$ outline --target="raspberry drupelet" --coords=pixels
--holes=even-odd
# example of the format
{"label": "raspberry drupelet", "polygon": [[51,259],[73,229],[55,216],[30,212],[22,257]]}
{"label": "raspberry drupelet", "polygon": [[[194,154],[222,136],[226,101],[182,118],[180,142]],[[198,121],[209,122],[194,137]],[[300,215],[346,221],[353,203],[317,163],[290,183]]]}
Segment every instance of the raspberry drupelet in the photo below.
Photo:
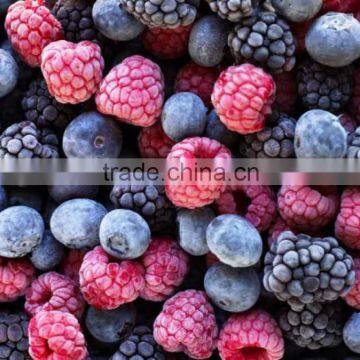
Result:
{"label": "raspberry drupelet", "polygon": [[268,230],[267,242],[269,247],[276,241],[280,234],[284,231],[289,231],[290,229],[289,227],[281,217],[282,216],[277,216],[276,220],[273,222]]}
{"label": "raspberry drupelet", "polygon": [[140,292],[145,286],[144,273],[144,269],[142,265],[135,261],[131,260],[120,261],[111,259],[109,255],[103,250],[101,246],[97,246],[86,254],[82,263],[79,274],[80,278],[80,288],[86,301],[95,308],[109,310],[114,309],[125,303],[134,301],[139,296]]}
{"label": "raspberry drupelet", "polygon": [[355,283],[354,285],[346,295],[342,296],[343,300],[350,306],[358,310],[360,310],[360,258],[358,257],[353,257],[354,262],[355,276]]}

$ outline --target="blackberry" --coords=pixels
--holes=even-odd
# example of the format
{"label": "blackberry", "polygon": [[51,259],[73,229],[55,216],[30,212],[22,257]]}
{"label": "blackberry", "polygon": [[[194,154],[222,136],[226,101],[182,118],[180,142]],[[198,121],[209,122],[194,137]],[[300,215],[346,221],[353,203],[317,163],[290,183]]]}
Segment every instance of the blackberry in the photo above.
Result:
{"label": "blackberry", "polygon": [[291,71],[295,65],[296,60],[295,55],[295,41],[289,25],[275,13],[267,12],[260,12],[248,18],[243,19],[228,35],[228,45],[237,63],[246,62],[252,62],[266,67],[275,72]]}
{"label": "blackberry", "polygon": [[309,109],[320,109],[332,112],[338,112],[344,107],[351,98],[353,87],[353,72],[351,67],[333,68],[317,63],[313,60],[307,59],[298,68],[297,73],[298,93],[303,106]]}
{"label": "blackberry", "polygon": [[45,80],[41,78],[32,81],[29,86],[27,91],[25,93],[21,104],[25,114],[26,119],[34,123],[40,128],[47,127],[54,127],[60,129],[64,129],[75,116],[76,112],[73,106],[57,102],[54,97],[51,96],[48,90]]}
{"label": "blackberry", "polygon": [[0,310],[0,359],[13,360],[19,360],[32,359],[28,353],[28,327],[29,321],[28,317],[25,313],[7,310]]}
{"label": "blackberry", "polygon": [[165,360],[166,358],[165,354],[158,344],[157,346],[151,331],[147,326],[136,326],[129,337],[124,341],[120,345],[118,350],[109,360],[131,360],[129,359],[144,360],[148,359],[151,360]]}
{"label": "blackberry", "polygon": [[306,304],[301,311],[295,311],[288,308],[282,310],[279,319],[279,324],[283,331],[284,336],[290,340],[294,341],[298,346],[307,348],[312,350],[316,350],[325,347],[331,347],[339,345],[342,341],[342,332],[344,325],[344,315],[343,308],[339,302],[322,304],[316,303]]}
{"label": "blackberry", "polygon": [[283,114],[281,114],[274,125],[268,127],[257,133],[244,136],[240,144],[239,148],[241,156],[249,158],[291,158],[295,156],[294,145],[294,138],[295,134],[296,120]]}
{"label": "blackberry", "polygon": [[359,126],[351,136],[351,141],[348,148],[348,152],[347,157],[350,158],[354,158],[359,159],[360,157],[360,128]]}
{"label": "blackberry", "polygon": [[154,185],[115,185],[111,191],[110,198],[115,207],[132,210],[143,216],[148,223],[152,231],[157,232],[172,229],[175,217],[175,210],[173,206],[166,196],[164,186]]}
{"label": "blackberry", "polygon": [[0,158],[55,158],[59,157],[58,150],[58,141],[57,137],[50,129],[46,128],[39,130],[34,123],[27,121],[13,124],[2,133],[0,137]]}

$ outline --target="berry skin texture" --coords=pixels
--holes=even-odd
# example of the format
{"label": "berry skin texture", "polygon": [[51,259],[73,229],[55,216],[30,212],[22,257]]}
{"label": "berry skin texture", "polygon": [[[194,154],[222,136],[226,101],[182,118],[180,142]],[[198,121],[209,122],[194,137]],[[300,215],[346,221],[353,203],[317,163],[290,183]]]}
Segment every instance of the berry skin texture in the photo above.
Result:
{"label": "berry skin texture", "polygon": [[215,319],[214,311],[204,291],[191,290],[187,290],[178,293],[164,303],[163,309],[157,317],[154,323],[154,335],[155,341],[167,351],[174,352],[183,352],[194,359],[206,359],[210,357],[216,346],[216,340],[218,331]]}
{"label": "berry skin texture", "polygon": [[266,73],[261,69],[249,64],[245,64],[238,66],[231,66],[221,73],[215,84],[212,96],[212,102],[217,113],[220,119],[229,130],[235,131],[241,134],[247,134],[257,132],[263,129],[265,125],[265,119],[271,112],[271,106],[274,101],[276,86],[271,76]]}
{"label": "berry skin texture", "polygon": [[65,40],[61,40],[49,44],[43,51],[41,57],[41,69],[50,93],[58,102],[63,103],[77,104],[84,102],[92,97],[95,93],[102,79],[102,74],[104,67],[104,59],[102,58],[100,46],[90,41],[83,41],[76,44]]}
{"label": "berry skin texture", "polygon": [[335,224],[335,233],[337,238],[346,246],[352,249],[360,250],[360,187],[354,187],[356,186],[345,189],[341,197],[340,211],[337,217]]}
{"label": "berry skin texture", "polygon": [[80,319],[85,307],[85,302],[75,282],[69,278],[53,271],[41,275],[34,281],[32,282],[31,287],[27,290],[26,295],[25,309],[29,315],[33,316],[42,311],[60,311],[72,313],[76,318]]}
{"label": "berry skin texture", "polygon": [[[216,174],[213,170],[213,177],[208,184],[205,178],[202,182],[194,181],[195,174],[201,179],[201,174],[199,169],[194,168],[194,159],[198,158],[209,159],[213,159],[213,163],[217,167],[221,165],[223,169],[227,169],[231,160],[231,154],[229,150],[218,142],[205,137],[188,138],[176,144],[172,149],[167,158],[167,166],[172,167],[176,170],[170,178],[168,173],[165,182],[165,187],[167,196],[174,205],[190,209],[198,208],[210,204],[219,197],[225,189],[224,179],[216,179]],[[189,178],[185,175],[181,176],[181,169],[183,165],[193,168],[191,172],[193,175]]]}
{"label": "berry skin texture", "polygon": [[141,264],[135,261],[130,260],[120,261],[113,261],[105,251],[99,245],[92,250],[88,252],[85,256],[79,272],[80,280],[80,288],[86,301],[95,308],[109,310],[114,309],[125,303],[134,301],[139,296],[140,292],[145,286],[144,275],[144,270]]}
{"label": "berry skin texture", "polygon": [[353,258],[354,262],[355,278],[355,284],[345,296],[343,296],[343,300],[350,306],[358,310],[360,310],[360,258]]}
{"label": "berry skin texture", "polygon": [[221,330],[218,342],[219,353],[222,360],[243,359],[258,359],[277,360],[282,358],[284,353],[284,342],[281,331],[276,322],[267,312],[259,309],[255,309],[243,314],[236,314],[231,316],[226,322]]}
{"label": "berry skin texture", "polygon": [[308,186],[295,186],[283,185],[280,190],[278,197],[278,211],[288,226],[292,229],[303,231],[309,231],[313,232],[321,229],[332,221],[338,209],[339,198],[335,188],[323,186],[325,187],[312,188]]}
{"label": "berry skin texture", "polygon": [[175,292],[176,287],[180,286],[184,279],[189,269],[189,258],[186,252],[181,249],[178,243],[174,241],[171,237],[165,236],[163,237],[153,238],[149,247],[141,259],[141,262],[145,269],[145,286],[139,295],[144,299],[152,301],[162,301]]}
{"label": "berry skin texture", "polygon": [[153,125],[161,114],[161,110],[164,100],[164,79],[159,66],[150,60],[138,55],[134,55],[127,58],[109,72],[102,82],[96,96],[96,104],[99,111],[103,113],[117,117],[119,121],[123,121],[132,125],[145,127]]}
{"label": "berry skin texture", "polygon": [[187,53],[187,49],[190,33],[192,26],[180,26],[174,29],[169,29],[156,27],[154,28],[149,28],[143,33],[141,38],[145,49],[150,53],[158,58],[163,59],[175,59],[179,58],[183,56]]}
{"label": "berry skin texture", "polygon": [[63,35],[60,23],[43,4],[43,0],[33,1],[25,0],[27,1],[19,1],[13,4],[9,7],[5,21],[5,28],[13,48],[18,52],[26,63],[32,67],[36,67],[40,65],[41,61],[41,54],[44,48],[50,43],[62,39]]}
{"label": "berry skin texture", "polygon": [[16,300],[19,297],[24,295],[26,290],[30,285],[34,276],[35,272],[34,268],[27,258],[15,259],[9,259],[0,257],[0,302],[8,302]]}
{"label": "berry skin texture", "polygon": [[41,311],[32,318],[29,324],[29,352],[33,360],[71,359],[84,360],[87,355],[85,340],[83,333],[81,331],[80,326],[76,318],[71,314],[58,311]]}

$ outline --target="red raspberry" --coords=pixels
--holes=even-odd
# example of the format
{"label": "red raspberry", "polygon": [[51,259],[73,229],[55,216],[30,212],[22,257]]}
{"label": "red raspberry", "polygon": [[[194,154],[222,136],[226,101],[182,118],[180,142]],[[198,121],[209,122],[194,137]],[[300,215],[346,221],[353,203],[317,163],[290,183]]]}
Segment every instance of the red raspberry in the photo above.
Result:
{"label": "red raspberry", "polygon": [[350,104],[350,111],[357,121],[360,122],[360,68],[358,68],[354,71],[353,76],[354,82],[353,95]]}
{"label": "red raspberry", "polygon": [[27,0],[23,1],[18,1],[9,7],[5,21],[5,27],[10,41],[13,47],[21,56],[28,65],[34,67],[39,66],[41,62],[41,54],[43,49],[50,43],[63,38],[62,30],[60,22],[53,16],[48,8],[44,4],[44,0],[31,1],[33,0]]}
{"label": "red raspberry", "polygon": [[249,64],[245,64],[238,66],[231,66],[221,73],[215,84],[211,99],[215,109],[220,119],[229,130],[235,131],[241,134],[246,134],[258,132],[264,128],[266,116],[271,113],[271,106],[275,99],[275,93],[276,87],[272,77],[261,69]]}
{"label": "red raspberry", "polygon": [[80,288],[87,302],[94,307],[107,310],[114,309],[127,302],[131,302],[137,298],[145,285],[144,276],[144,270],[141,264],[132,260],[121,261],[112,259],[99,245],[86,254],[80,269]]}
{"label": "red raspberry", "polygon": [[75,282],[65,276],[52,271],[41,275],[32,283],[30,288],[26,292],[25,310],[32,316],[41,311],[50,311],[54,310],[59,311],[68,312],[80,319],[85,307],[85,302],[81,293]]}
{"label": "red raspberry", "polygon": [[222,194],[216,202],[218,212],[221,214],[238,214],[244,216],[261,232],[267,230],[270,226],[276,215],[276,206],[275,197],[272,189],[268,186],[246,185],[248,186],[229,186],[226,191]]}
{"label": "red raspberry", "polygon": [[295,104],[297,100],[297,84],[294,72],[284,72],[279,74],[274,74],[273,76],[276,86],[276,91],[275,106],[279,111],[287,114],[292,112],[294,108]]}
{"label": "red raspberry", "polygon": [[287,225],[283,219],[279,216],[278,216],[275,221],[270,227],[268,233],[267,242],[270,248],[275,241],[276,241],[278,237],[282,232],[290,230],[289,226]]}
{"label": "red raspberry", "polygon": [[360,258],[353,258],[354,262],[356,278],[354,286],[350,289],[350,290],[343,298],[349,306],[350,306],[358,310],[360,310]]}
{"label": "red raspberry", "polygon": [[303,231],[318,231],[332,221],[338,208],[339,199],[336,188],[324,186],[312,187],[302,185],[298,186],[293,186],[283,185],[279,193],[278,200],[278,208],[281,216],[292,229]]}
{"label": "red raspberry", "polygon": [[181,26],[173,29],[157,28],[159,27],[152,28],[148,28],[141,36],[144,47],[148,52],[154,55],[159,58],[164,59],[175,59],[184,56],[187,52],[189,36],[191,31],[192,25],[188,26]]}
{"label": "red raspberry", "polygon": [[55,97],[58,102],[63,103],[77,104],[85,101],[91,98],[96,91],[102,79],[102,73],[104,66],[104,61],[101,55],[101,50],[98,45],[89,41],[83,41],[76,44],[64,40],[60,40],[52,43],[45,47],[42,53],[41,60],[41,69],[51,95]]}
{"label": "red raspberry", "polygon": [[208,268],[215,264],[220,262],[220,261],[215,254],[214,254],[210,252],[209,251],[206,255],[205,260],[206,260],[206,264]]}
{"label": "red raspberry", "polygon": [[87,251],[88,250],[81,250],[71,249],[60,265],[61,273],[65,275],[71,279],[78,285],[79,285],[79,271],[84,257]]}
{"label": "red raspberry", "polygon": [[81,331],[80,326],[77,320],[72,314],[58,311],[41,311],[33,317],[30,321],[28,330],[29,334],[29,352],[33,360],[62,360],[71,359],[82,360],[87,357],[87,353],[84,335]]}
{"label": "red raspberry", "polygon": [[297,54],[301,54],[305,52],[306,50],[305,41],[306,35],[310,28],[313,22],[313,19],[311,20],[299,23],[291,23],[291,29],[295,38],[296,42],[296,52]]}
{"label": "red raspberry", "polygon": [[214,86],[215,82],[219,76],[219,72],[218,68],[214,67],[203,67],[191,62],[180,69],[175,81],[175,92],[191,92],[199,96],[203,101],[206,106],[211,106],[211,96]]}
{"label": "red raspberry", "polygon": [[358,126],[356,121],[350,116],[347,114],[342,114],[339,116],[339,120],[341,124],[345,129],[348,135],[350,135],[356,130],[357,126]]}
{"label": "red raspberry", "polygon": [[175,352],[183,352],[192,358],[197,359],[205,359],[210,357],[216,346],[216,340],[218,332],[215,318],[214,311],[204,291],[191,290],[187,290],[178,293],[164,303],[163,309],[157,317],[154,323],[154,337],[157,343],[161,345],[166,351]]}
{"label": "red raspberry", "polygon": [[27,258],[13,259],[9,259],[0,257],[0,302],[7,302],[16,300],[19,297],[24,295],[26,290],[31,283],[35,273],[35,269]]}
{"label": "red raspberry", "polygon": [[225,323],[220,333],[218,344],[219,353],[222,360],[262,359],[271,360],[282,359],[284,352],[284,342],[281,331],[275,320],[266,312],[260,309],[256,309],[245,313],[232,315]]}
{"label": "red raspberry", "polygon": [[141,156],[144,158],[166,158],[175,142],[166,135],[162,128],[161,123],[157,123],[149,127],[141,128],[138,138],[138,144]]}
{"label": "red raspberry", "polygon": [[139,295],[146,300],[155,301],[162,301],[174,292],[176,287],[180,286],[184,279],[189,269],[189,258],[186,252],[181,249],[178,243],[168,236],[153,238],[147,250],[140,260],[145,269],[145,286]]}
{"label": "red raspberry", "polygon": [[335,231],[336,237],[344,243],[348,247],[354,249],[360,249],[360,186],[354,187],[347,187],[342,194],[341,198],[340,211],[337,217],[335,224]]}
{"label": "red raspberry", "polygon": [[359,0],[323,0],[323,2],[322,13],[331,12],[329,11],[336,12],[353,13],[359,11],[360,9],[360,5]]}
{"label": "red raspberry", "polygon": [[[183,207],[191,209],[202,207],[211,203],[218,198],[225,189],[225,179],[216,179],[216,174],[213,170],[211,179],[201,173],[200,169],[197,169],[194,164],[197,158],[210,159],[214,167],[218,168],[222,167],[225,171],[228,169],[231,158],[231,154],[229,150],[217,141],[204,137],[188,138],[174,145],[167,158],[167,165],[169,169],[176,170],[178,172],[168,172],[165,181],[165,187],[168,198],[177,206]],[[182,169],[186,167],[191,169],[191,172],[187,171],[183,173]],[[196,179],[203,179],[198,181]]]}
{"label": "red raspberry", "polygon": [[138,55],[126,58],[118,65],[113,68],[103,80],[96,96],[96,104],[99,111],[103,113],[115,116],[121,121],[129,123],[133,125],[146,127],[154,124],[160,115],[164,99],[164,81],[162,73],[158,65],[150,60]]}

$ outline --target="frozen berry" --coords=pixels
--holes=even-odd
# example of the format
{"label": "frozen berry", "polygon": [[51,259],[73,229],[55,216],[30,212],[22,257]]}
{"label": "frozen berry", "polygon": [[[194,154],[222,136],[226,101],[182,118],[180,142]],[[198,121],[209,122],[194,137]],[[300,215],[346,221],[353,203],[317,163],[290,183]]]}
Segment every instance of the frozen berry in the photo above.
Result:
{"label": "frozen berry", "polygon": [[345,325],[343,331],[343,339],[346,345],[349,349],[355,353],[360,354],[360,340],[358,334],[359,334],[360,322],[360,312],[356,312],[352,314],[352,315],[348,320]]}
{"label": "frozen berry", "polygon": [[296,22],[303,22],[312,18],[320,11],[324,0],[308,0],[304,2],[303,0],[272,0],[272,4],[279,13],[291,21]]}
{"label": "frozen berry", "polygon": [[277,216],[276,219],[270,227],[268,231],[268,234],[267,241],[269,248],[276,241],[280,234],[284,231],[288,231],[291,229],[290,228],[281,217],[282,216]]}
{"label": "frozen berry", "polygon": [[350,306],[355,309],[360,310],[360,258],[358,257],[353,257],[354,262],[355,278],[355,283],[353,287],[343,296],[344,301]]}
{"label": "frozen berry", "polygon": [[15,87],[17,83],[19,75],[19,69],[17,64],[13,57],[7,51],[0,49],[0,98],[10,93]]}
{"label": "frozen berry", "polygon": [[233,22],[237,23],[244,18],[251,16],[257,9],[259,2],[258,0],[241,0],[237,1],[229,0],[207,0],[212,11],[216,13],[223,19]]}
{"label": "frozen berry", "polygon": [[60,265],[60,272],[68,277],[74,281],[75,281],[75,283],[79,285],[79,271],[84,257],[87,251],[87,250],[83,249],[83,250],[70,249],[70,250]]}
{"label": "frozen berry", "polygon": [[297,99],[297,85],[296,78],[294,72],[284,72],[282,73],[278,73],[273,75],[273,79],[275,83],[276,87],[276,95],[274,105],[275,109],[277,109],[282,113],[288,114],[293,112]]}
{"label": "frozen berry", "polygon": [[355,12],[360,9],[358,0],[323,0],[323,9],[322,9],[324,13],[332,11],[333,12],[338,12],[351,13]]}
{"label": "frozen berry", "polygon": [[49,195],[53,198],[52,199],[58,203],[61,203],[65,201],[77,198],[83,198],[94,199],[98,193],[99,187],[95,185],[53,185],[48,188]]}
{"label": "frozen berry", "polygon": [[7,203],[8,207],[13,206],[21,205],[26,206],[32,208],[40,213],[41,213],[43,204],[43,192],[35,190],[31,185],[27,187],[15,187],[8,190],[8,196]]}

